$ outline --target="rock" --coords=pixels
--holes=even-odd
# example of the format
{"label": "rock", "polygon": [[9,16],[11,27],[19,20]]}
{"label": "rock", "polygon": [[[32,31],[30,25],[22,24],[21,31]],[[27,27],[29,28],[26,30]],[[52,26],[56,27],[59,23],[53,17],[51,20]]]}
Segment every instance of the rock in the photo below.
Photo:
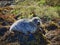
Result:
{"label": "rock", "polygon": [[0,29],[0,36],[3,36],[7,30],[7,28],[3,27],[1,28]]}
{"label": "rock", "polygon": [[54,24],[49,24],[49,25],[45,27],[48,31],[53,30],[59,29],[58,28],[58,26]]}

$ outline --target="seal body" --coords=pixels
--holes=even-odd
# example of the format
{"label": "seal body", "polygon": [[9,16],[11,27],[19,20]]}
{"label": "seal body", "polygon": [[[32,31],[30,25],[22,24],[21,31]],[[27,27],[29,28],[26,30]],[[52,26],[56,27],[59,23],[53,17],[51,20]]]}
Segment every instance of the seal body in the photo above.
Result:
{"label": "seal body", "polygon": [[11,25],[10,30],[11,31],[15,31],[13,30],[18,31],[23,33],[26,34],[29,32],[31,33],[35,33],[35,32],[37,29],[37,24],[41,22],[39,18],[37,17],[35,17],[31,19],[22,19],[18,20]]}
{"label": "seal body", "polygon": [[17,31],[21,32],[25,34],[29,33],[27,32],[34,33],[37,29],[37,25],[33,23],[33,22],[28,19],[21,19],[12,24],[11,28],[10,26],[10,31],[14,30]]}

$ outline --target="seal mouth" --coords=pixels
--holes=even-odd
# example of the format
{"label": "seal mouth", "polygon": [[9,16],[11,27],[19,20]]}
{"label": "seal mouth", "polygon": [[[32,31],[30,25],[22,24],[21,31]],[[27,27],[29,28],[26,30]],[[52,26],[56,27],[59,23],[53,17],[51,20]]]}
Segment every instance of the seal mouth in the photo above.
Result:
{"label": "seal mouth", "polygon": [[40,22],[38,22],[37,25],[40,25]]}

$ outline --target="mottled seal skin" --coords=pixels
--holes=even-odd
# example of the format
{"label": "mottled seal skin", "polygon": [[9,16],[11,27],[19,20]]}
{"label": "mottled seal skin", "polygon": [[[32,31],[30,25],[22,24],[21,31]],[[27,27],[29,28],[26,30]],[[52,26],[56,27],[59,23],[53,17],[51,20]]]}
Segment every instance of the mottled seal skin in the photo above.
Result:
{"label": "mottled seal skin", "polygon": [[39,23],[40,24],[41,23],[41,19],[38,17],[34,17],[31,19],[22,19],[18,20],[11,25],[10,30],[11,31],[15,31],[13,30],[21,32],[25,34],[29,33],[28,32],[32,33],[36,33],[35,32],[37,29],[37,24]]}

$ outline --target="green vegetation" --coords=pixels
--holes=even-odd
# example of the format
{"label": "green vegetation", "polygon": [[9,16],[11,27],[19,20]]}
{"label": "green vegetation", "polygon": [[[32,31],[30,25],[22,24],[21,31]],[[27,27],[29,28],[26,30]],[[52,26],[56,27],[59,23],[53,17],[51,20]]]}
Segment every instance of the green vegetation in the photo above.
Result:
{"label": "green vegetation", "polygon": [[[31,18],[32,17],[30,13],[32,13],[34,11],[37,16],[41,17],[45,15],[52,18],[52,17],[59,18],[60,17],[60,6],[59,5],[56,5],[56,6],[51,6],[47,4],[50,2],[51,3],[51,1],[50,0],[47,1],[47,0],[26,0],[21,2],[21,1],[14,2],[17,4],[15,5],[14,9],[10,12],[16,15],[16,16],[17,14],[22,13],[23,16],[24,18]],[[53,1],[54,3],[56,2],[56,4],[58,3],[56,1],[55,2]],[[18,2],[18,3],[17,3]],[[54,5],[55,5],[55,4]],[[21,16],[20,17],[21,17]]]}

